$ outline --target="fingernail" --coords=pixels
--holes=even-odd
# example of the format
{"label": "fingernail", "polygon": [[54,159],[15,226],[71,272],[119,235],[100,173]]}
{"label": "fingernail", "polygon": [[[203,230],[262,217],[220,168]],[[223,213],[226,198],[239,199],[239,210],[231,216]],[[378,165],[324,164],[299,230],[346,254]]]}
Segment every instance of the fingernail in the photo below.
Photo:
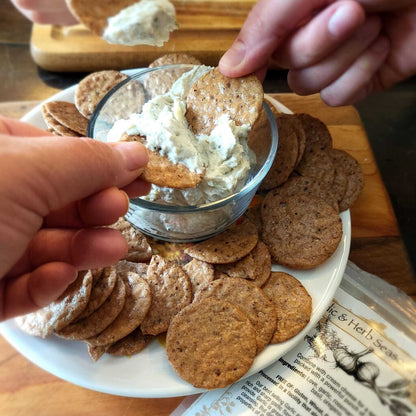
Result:
{"label": "fingernail", "polygon": [[328,22],[328,30],[333,36],[339,37],[344,35],[349,32],[350,29],[355,26],[355,20],[352,14],[353,12],[351,8],[348,4],[340,5],[330,18]]}
{"label": "fingernail", "polygon": [[122,215],[124,215],[128,212],[130,201],[130,199],[128,195],[125,191],[121,190],[119,190],[120,192],[125,198],[127,202],[127,207],[125,213]]}
{"label": "fingernail", "polygon": [[118,142],[114,146],[123,156],[127,169],[131,170],[135,170],[143,167],[147,164],[148,160],[147,152],[145,148],[141,143],[135,142]]}
{"label": "fingernail", "polygon": [[246,52],[245,44],[240,41],[237,41],[237,42],[233,44],[231,48],[227,51],[221,59],[221,64],[225,66],[231,67],[235,67],[239,65],[243,60],[245,56]]}

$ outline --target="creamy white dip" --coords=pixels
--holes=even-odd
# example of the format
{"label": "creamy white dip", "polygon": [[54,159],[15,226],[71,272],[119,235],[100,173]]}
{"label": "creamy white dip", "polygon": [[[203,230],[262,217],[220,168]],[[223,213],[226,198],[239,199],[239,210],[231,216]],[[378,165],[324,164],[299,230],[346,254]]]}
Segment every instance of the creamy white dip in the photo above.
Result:
{"label": "creamy white dip", "polygon": [[219,200],[241,189],[247,181],[251,167],[255,162],[255,155],[247,145],[247,135],[250,129],[249,125],[238,126],[225,114],[218,119],[215,127],[209,135],[195,135],[189,127],[185,116],[186,108],[185,101],[190,88],[197,79],[212,68],[204,66],[198,66],[180,77],[166,94],[155,97],[144,105],[141,114],[132,114],[129,119],[117,121],[107,135],[107,141],[118,141],[124,132],[132,135],[139,134],[146,137],[146,145],[149,149],[154,150],[167,157],[174,163],[182,163],[192,171],[200,173],[205,172],[202,182],[195,188],[181,189],[163,188],[153,185],[151,191],[145,198],[149,200],[179,205],[199,205]]}
{"label": "creamy white dip", "polygon": [[122,10],[116,15],[109,18],[107,27],[105,29],[102,36],[108,43],[117,44],[131,45],[145,44],[155,46],[161,46],[168,40],[171,32],[179,27],[176,21],[176,12],[173,4],[166,0],[142,0]]}

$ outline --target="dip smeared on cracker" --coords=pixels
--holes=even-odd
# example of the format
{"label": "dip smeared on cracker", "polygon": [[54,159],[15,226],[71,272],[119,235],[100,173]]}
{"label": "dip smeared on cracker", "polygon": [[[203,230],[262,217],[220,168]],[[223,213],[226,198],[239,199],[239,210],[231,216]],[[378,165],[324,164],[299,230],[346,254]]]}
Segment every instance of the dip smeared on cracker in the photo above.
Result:
{"label": "dip smeared on cracker", "polygon": [[67,0],[68,6],[76,18],[93,32],[101,37],[109,43],[116,44],[131,45],[129,46],[144,44],[155,46],[162,46],[165,42],[169,40],[170,33],[179,28],[176,19],[176,13],[174,5],[168,0],[102,0],[94,3],[88,0]]}
{"label": "dip smeared on cracker", "polygon": [[[252,125],[246,122],[254,119],[257,109],[247,108],[250,115],[247,119],[229,109],[226,104],[218,111],[213,114],[204,106],[200,112],[206,111],[206,115],[211,124],[209,131],[194,132],[187,120],[187,98],[191,91],[199,88],[199,80],[217,69],[199,65],[184,74],[174,82],[167,93],[156,96],[144,105],[141,113],[131,115],[129,119],[117,121],[107,135],[107,141],[117,141],[126,134],[133,138],[139,136],[144,138],[144,143],[149,150],[157,153],[166,158],[174,165],[182,165],[201,177],[196,183],[187,187],[156,182],[147,198],[154,201],[180,205],[199,205],[219,200],[239,190],[246,182],[249,176],[251,167],[255,162],[255,154],[248,146],[247,137]],[[241,108],[243,104],[238,104],[238,81],[227,86],[231,91],[219,94],[218,101],[225,101],[230,99]],[[263,97],[260,83],[258,99],[261,105]],[[203,87],[209,96],[209,85],[202,83]],[[240,90],[240,101],[243,101],[243,95]],[[215,78],[216,87],[219,81]]]}

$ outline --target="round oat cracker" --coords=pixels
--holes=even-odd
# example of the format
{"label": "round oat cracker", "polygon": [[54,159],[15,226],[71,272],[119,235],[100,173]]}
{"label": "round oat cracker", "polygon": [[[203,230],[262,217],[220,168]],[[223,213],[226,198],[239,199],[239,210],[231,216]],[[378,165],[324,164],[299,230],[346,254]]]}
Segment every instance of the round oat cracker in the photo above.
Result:
{"label": "round oat cracker", "polygon": [[186,117],[194,133],[201,134],[209,134],[214,127],[216,122],[221,115],[226,114],[238,125],[248,124],[252,126],[261,112],[264,94],[262,85],[258,78],[254,75],[249,75],[237,78],[229,78],[220,73],[217,66],[203,75],[194,83],[189,92],[186,101]]}
{"label": "round oat cracker", "polygon": [[273,304],[265,294],[262,289],[247,280],[234,277],[214,280],[199,291],[195,298],[194,302],[198,302],[209,297],[214,297],[219,300],[224,300],[232,303],[239,307],[249,318],[256,332],[257,354],[261,352],[269,343],[276,328],[277,316]]}
{"label": "round oat cracker", "polygon": [[97,105],[106,94],[108,92],[119,83],[128,78],[128,76],[116,70],[105,70],[91,73],[80,81],[76,89],[74,97],[75,104],[79,112],[85,117],[89,119]]}
{"label": "round oat cracker", "polygon": [[274,160],[272,166],[260,185],[260,189],[265,190],[269,190],[283,184],[289,177],[296,165],[299,151],[298,146],[298,141],[296,131],[292,123],[292,116],[288,114],[279,114],[275,116],[278,129],[278,149]]}
{"label": "round oat cracker", "polygon": [[160,69],[156,72],[150,72],[144,82],[145,89],[151,98],[167,93],[175,82],[177,80],[185,73],[192,68],[167,68],[165,69]]}
{"label": "round oat cracker", "polygon": [[136,0],[102,0],[98,1],[84,0],[66,0],[69,9],[76,19],[83,24],[95,34],[101,37],[108,24],[108,18],[116,15],[123,9],[138,1]]}
{"label": "round oat cracker", "polygon": [[106,345],[114,343],[127,335],[137,328],[141,324],[149,309],[151,301],[151,290],[146,280],[137,273],[118,269],[116,264],[118,276],[122,278],[126,289],[126,296],[124,306],[113,322],[103,331],[97,335],[86,340],[90,344],[95,346],[100,345]]}
{"label": "round oat cracker", "polygon": [[270,298],[275,307],[277,314],[277,326],[274,334],[271,340],[272,344],[283,342],[295,336],[309,323],[312,310],[312,298],[300,281],[289,274],[282,272],[272,272],[271,276],[263,288],[264,293]]}
{"label": "round oat cracker", "polygon": [[133,272],[138,274],[141,277],[145,279],[147,278],[147,274],[148,264],[146,263],[141,263],[125,260],[120,260],[116,265],[118,271],[121,273]]}
{"label": "round oat cracker", "polygon": [[[143,171],[141,177],[148,182],[161,187],[178,188],[195,188],[202,180],[205,172],[200,173],[191,171],[182,163],[175,164],[166,157],[157,152],[146,148],[149,158],[148,162]],[[146,147],[146,139],[137,135],[126,135],[127,141],[139,141]]]}
{"label": "round oat cracker", "polygon": [[85,308],[81,314],[77,317],[76,321],[84,318],[90,315],[95,311],[105,302],[112,292],[115,286],[117,281],[117,277],[116,272],[114,268],[109,267],[104,269],[91,270],[93,277],[93,283],[89,300]]}
{"label": "round oat cracker", "polygon": [[85,340],[97,335],[106,329],[117,317],[125,305],[126,293],[126,286],[121,278],[117,277],[114,266],[110,268],[114,270],[114,274],[116,277],[116,284],[111,294],[101,306],[88,316],[82,319],[76,321],[70,324],[61,330],[55,332],[59,337],[72,340]]}
{"label": "round oat cracker", "polygon": [[153,336],[149,335],[145,335],[142,333],[140,328],[138,328],[125,337],[121,339],[115,343],[109,346],[106,353],[116,356],[130,356],[138,353],[144,349],[154,338]]}
{"label": "round oat cracker", "polygon": [[333,187],[326,182],[322,182],[315,178],[304,176],[292,175],[284,184],[270,191],[265,197],[263,204],[267,204],[268,199],[276,195],[286,196],[301,195],[313,195],[323,199],[329,203],[334,209],[338,211],[338,202],[333,192]]}
{"label": "round oat cracker", "polygon": [[260,239],[257,244],[251,252],[241,259],[234,263],[224,264],[219,264],[215,265],[215,270],[220,273],[225,277],[229,277],[240,278],[249,280],[257,286],[261,286],[266,282],[270,275],[271,269],[271,257],[268,248]]}
{"label": "round oat cracker", "polygon": [[206,262],[196,259],[192,259],[191,261],[182,266],[182,267],[187,274],[190,280],[192,289],[193,297],[201,289],[209,283],[214,280],[214,266]]}
{"label": "round oat cracker", "polygon": [[298,154],[296,164],[297,165],[300,161],[303,156],[305,150],[306,142],[306,135],[302,123],[297,114],[290,113],[282,113],[279,109],[275,100],[271,100],[266,94],[265,98],[268,102],[272,111],[275,116],[283,115],[286,116],[286,121],[290,123],[293,130],[295,131],[297,140],[298,148]]}
{"label": "round oat cracker", "polygon": [[183,64],[187,64],[200,65],[202,64],[199,59],[189,54],[183,53],[170,53],[161,56],[149,64],[149,68],[152,68],[166,65]]}
{"label": "round oat cracker", "polygon": [[189,278],[181,266],[158,255],[154,255],[151,260],[148,268],[147,277],[147,281],[151,289],[151,303],[149,311],[141,324],[141,329],[144,334],[157,335],[167,330],[172,319],[181,309],[191,303],[192,299],[192,292],[191,283]]}
{"label": "round oat cracker", "polygon": [[314,178],[320,182],[328,185],[332,186],[335,176],[335,168],[330,156],[327,151],[321,150],[316,150],[312,152],[305,152],[302,159],[296,167],[296,172],[302,176],[306,176]]}
{"label": "round oat cracker", "polygon": [[364,175],[361,166],[355,158],[345,151],[340,149],[332,149],[329,153],[335,166],[347,177],[347,183],[344,195],[339,203],[340,211],[347,210],[356,200],[360,194],[364,186]]}
{"label": "round oat cracker", "polygon": [[301,123],[305,134],[305,146],[304,153],[313,152],[317,150],[326,150],[332,148],[332,137],[327,126],[319,119],[308,114],[304,113],[300,113],[295,115]]}
{"label": "round oat cracker", "polygon": [[128,84],[115,91],[111,96],[107,98],[105,104],[100,111],[100,119],[110,124],[112,124],[121,119],[127,119],[132,114],[141,112],[146,100],[146,94],[142,83],[138,80],[131,78],[128,83]]}
{"label": "round oat cracker", "polygon": [[18,326],[25,332],[31,335],[45,338],[51,335],[54,331],[58,331],[75,320],[87,305],[91,291],[93,278],[91,271],[83,271],[78,273],[76,280],[68,286],[68,287],[58,299],[45,307],[31,313],[16,318],[15,320]]}
{"label": "round oat cracker", "polygon": [[309,269],[317,266],[329,258],[337,248],[342,236],[342,222],[338,213],[332,206],[322,199],[311,195],[301,195],[287,196],[273,195],[263,205],[262,213],[263,223],[262,238],[268,247],[273,260],[278,264],[295,269]]}
{"label": "round oat cracker", "polygon": [[239,379],[250,369],[256,355],[257,345],[255,331],[248,317],[236,306],[229,302],[218,300],[214,298],[208,298],[199,302],[190,304],[174,317],[168,329],[166,341],[166,352],[171,365],[180,377],[195,387],[209,389],[220,388],[230,385]]}
{"label": "round oat cracker", "polygon": [[72,131],[76,132],[78,136],[79,135],[85,137],[87,133],[88,121],[78,110],[74,104],[69,102],[61,101],[48,101],[43,106],[48,113],[59,123]]}
{"label": "round oat cracker", "polygon": [[240,224],[236,225],[209,239],[193,245],[185,249],[185,253],[194,258],[214,264],[232,263],[238,261],[249,253],[256,245],[259,239],[256,226],[246,219]]}
{"label": "round oat cracker", "polygon": [[[169,91],[174,82],[182,75],[193,68],[190,66],[183,68],[171,68],[150,73],[144,82],[145,87],[150,96],[153,97],[164,94]],[[153,68],[161,66],[182,64],[197,65],[201,65],[201,62],[193,56],[183,53],[172,53],[161,56],[150,64],[149,63],[149,68]]]}
{"label": "round oat cracker", "polygon": [[81,135],[80,134],[73,130],[67,127],[62,124],[47,111],[45,105],[42,105],[41,109],[43,118],[48,130],[49,131],[56,135],[61,136],[79,137]]}
{"label": "round oat cracker", "polygon": [[247,210],[244,214],[244,218],[245,218],[254,224],[256,226],[259,236],[261,233],[262,228],[261,209],[261,202],[259,195],[255,195],[254,199]]}
{"label": "round oat cracker", "polygon": [[122,216],[116,223],[112,225],[112,228],[119,230],[125,238],[127,242],[128,246],[128,252],[124,259],[128,261],[137,262],[145,262],[151,259],[152,254],[152,250],[147,240],[146,236],[137,229],[126,220]]}
{"label": "round oat cracker", "polygon": [[339,204],[343,199],[346,193],[347,186],[348,180],[347,175],[341,170],[343,169],[339,167],[334,163],[335,172],[334,181],[331,188],[332,188],[332,192],[337,201],[338,207],[339,210]]}

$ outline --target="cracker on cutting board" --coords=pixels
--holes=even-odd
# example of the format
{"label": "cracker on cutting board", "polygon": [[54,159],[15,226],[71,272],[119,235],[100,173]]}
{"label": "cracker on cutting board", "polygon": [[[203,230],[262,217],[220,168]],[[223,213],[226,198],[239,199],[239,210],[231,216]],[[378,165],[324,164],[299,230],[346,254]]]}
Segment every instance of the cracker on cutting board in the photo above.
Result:
{"label": "cracker on cutting board", "polygon": [[110,90],[128,77],[127,75],[115,70],[104,70],[91,73],[80,81],[76,89],[74,97],[75,105],[78,110],[85,118],[89,119],[97,105]]}
{"label": "cracker on cutting board", "polygon": [[276,117],[281,115],[283,116],[287,116],[286,121],[290,123],[294,131],[295,131],[298,144],[298,154],[297,158],[296,165],[300,162],[304,152],[306,144],[306,135],[300,118],[298,114],[288,113],[282,113],[280,109],[276,105],[275,100],[270,98],[266,93],[264,97],[269,105],[273,113]]}
{"label": "cracker on cutting board", "polygon": [[265,348],[270,342],[271,338],[275,331],[276,327],[277,317],[275,309],[272,302],[265,294],[262,289],[250,282],[244,279],[231,277],[215,280],[204,287],[197,293],[194,302],[198,302],[209,297],[214,297],[219,300],[224,300],[232,303],[239,307],[249,318],[256,332],[257,354]]}
{"label": "cracker on cutting board", "polygon": [[327,201],[312,195],[302,195],[286,196],[274,195],[263,202],[262,213],[263,227],[262,238],[268,247],[273,260],[278,264],[296,269],[308,269],[318,266],[332,255],[338,246],[342,236],[342,222],[338,212]]}
{"label": "cracker on cutting board", "polygon": [[83,271],[78,273],[77,279],[72,283],[68,287],[64,292],[57,300],[42,308],[34,312],[16,318],[16,323],[22,330],[28,334],[45,338],[51,335],[54,331],[58,331],[73,322],[85,308],[89,299],[91,291],[93,278],[91,271]]}
{"label": "cracker on cutting board", "polygon": [[186,307],[174,317],[167,333],[166,344],[166,352],[171,365],[181,378],[196,387],[211,389],[224,387],[236,381],[246,373],[252,365],[257,352],[256,332],[249,319],[243,311],[232,303],[212,298],[208,298],[197,303],[193,303]]}
{"label": "cracker on cutting board", "polygon": [[201,134],[209,134],[215,126],[216,121],[221,115],[226,114],[238,125],[248,124],[252,126],[260,114],[262,107],[264,93],[262,85],[258,78],[254,75],[248,75],[243,77],[233,78],[227,77],[220,73],[217,66],[200,77],[192,86],[186,98],[186,117],[194,133]]}
{"label": "cracker on cutting board", "polygon": [[[166,157],[154,151],[147,149],[149,159],[141,176],[145,180],[157,186],[173,188],[194,188],[203,180],[203,173],[192,172],[183,164],[175,164]],[[123,134],[123,140],[134,141],[138,141],[145,145],[146,145],[145,138],[135,135],[129,135]]]}
{"label": "cracker on cutting board", "polygon": [[298,334],[309,322],[312,311],[312,301],[311,297],[301,282],[289,274],[282,272],[275,272],[273,271],[269,279],[263,287],[263,291],[271,300],[276,308],[277,316],[277,326],[270,343],[279,343],[287,340]]}
{"label": "cracker on cutting board", "polygon": [[259,238],[256,226],[246,219],[240,224],[236,225],[209,239],[193,245],[185,249],[185,253],[194,258],[214,264],[231,263],[238,261],[249,253],[256,245]]}
{"label": "cracker on cutting board", "polygon": [[176,263],[167,260],[158,255],[154,255],[150,262],[147,274],[147,281],[150,287],[152,296],[150,308],[146,316],[141,324],[141,329],[144,334],[157,335],[166,331],[173,317],[182,309],[192,301],[192,291],[190,279],[182,268]]}

